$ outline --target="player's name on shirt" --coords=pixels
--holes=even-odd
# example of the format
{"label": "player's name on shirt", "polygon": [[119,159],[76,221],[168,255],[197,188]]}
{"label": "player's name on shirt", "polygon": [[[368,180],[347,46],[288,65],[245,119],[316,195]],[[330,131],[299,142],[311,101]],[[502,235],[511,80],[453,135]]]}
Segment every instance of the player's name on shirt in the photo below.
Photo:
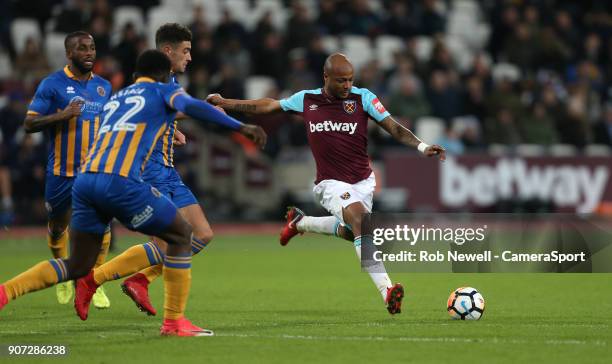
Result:
{"label": "player's name on shirt", "polygon": [[126,96],[134,95],[138,95],[142,94],[145,90],[146,89],[141,87],[139,88],[129,88],[123,89],[111,96],[110,100],[115,100],[118,98]]}

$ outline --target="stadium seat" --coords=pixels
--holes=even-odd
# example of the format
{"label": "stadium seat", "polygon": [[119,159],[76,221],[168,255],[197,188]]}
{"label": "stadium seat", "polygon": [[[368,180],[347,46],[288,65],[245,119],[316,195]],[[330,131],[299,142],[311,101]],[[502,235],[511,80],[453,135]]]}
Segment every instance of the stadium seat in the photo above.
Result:
{"label": "stadium seat", "polygon": [[448,18],[447,33],[451,35],[459,36],[468,45],[474,50],[478,50],[482,49],[488,40],[490,33],[490,26],[482,21],[482,15],[479,7],[476,1],[467,0],[453,2],[452,9],[449,14]]}
{"label": "stadium seat", "polygon": [[453,10],[449,17],[447,28],[447,33],[455,35],[462,36],[474,30],[477,24],[478,20],[477,16],[474,14],[462,12],[458,12]]}
{"label": "stadium seat", "polygon": [[445,131],[445,124],[443,120],[438,118],[432,117],[421,117],[416,122],[416,126],[415,131],[417,137],[427,143],[433,143],[438,140],[444,135]]}
{"label": "stadium seat", "polygon": [[377,37],[375,44],[376,53],[379,63],[383,69],[388,69],[392,67],[394,63],[394,55],[395,53],[404,49],[404,43],[400,37],[384,35]]}
{"label": "stadium seat", "polygon": [[419,62],[426,62],[430,60],[432,54],[433,48],[433,41],[431,37],[425,36],[417,36],[416,39],[416,46],[415,53],[416,51],[416,56]]}
{"label": "stadium seat", "polygon": [[516,153],[518,156],[527,157],[533,157],[542,156],[546,154],[546,147],[542,145],[536,144],[520,144],[516,146]]}
{"label": "stadium seat", "polygon": [[342,38],[342,53],[346,54],[349,58],[357,71],[361,68],[360,67],[372,59],[372,51],[369,38],[364,36],[351,35],[347,35]]}
{"label": "stadium seat", "polygon": [[[178,7],[187,8],[192,5],[193,2],[196,2],[193,0],[162,0],[158,1],[159,5],[163,7],[168,7],[173,6]],[[215,1],[217,0],[213,0],[211,1]]]}
{"label": "stadium seat", "polygon": [[549,151],[551,155],[551,156],[560,157],[569,157],[576,156],[578,153],[577,149],[575,146],[567,144],[556,144],[550,146]]}
{"label": "stadium seat", "polygon": [[451,124],[451,128],[455,133],[462,134],[468,129],[472,129],[476,131],[478,136],[482,134],[481,126],[477,118],[473,116],[461,116],[452,119]]}
{"label": "stadium seat", "polygon": [[460,1],[456,1],[452,2],[452,12],[468,12],[475,13],[479,12],[479,6],[476,0],[458,0]]}
{"label": "stadium seat", "polygon": [[[280,30],[284,30],[286,28],[286,24],[289,17],[288,11],[282,4],[281,0],[258,0],[256,3],[254,8],[251,12],[249,18],[256,19],[256,20],[260,19],[265,12],[271,11],[273,24]],[[242,21],[245,19],[241,19]]]}
{"label": "stadium seat", "polygon": [[31,37],[41,41],[41,34],[39,26],[37,21],[33,19],[25,18],[16,18],[11,24],[11,38],[15,49],[18,54],[22,52],[25,48],[26,40]]}
{"label": "stadium seat", "polygon": [[264,76],[251,76],[246,79],[245,86],[245,93],[247,99],[256,99],[263,98],[269,92],[271,88],[275,87],[275,82],[273,78]]}
{"label": "stadium seat", "polygon": [[319,14],[319,10],[318,5],[319,1],[315,0],[302,0],[301,2],[308,10],[308,14],[310,19],[316,20],[317,19]]}
{"label": "stadium seat", "polygon": [[608,157],[612,155],[612,151],[610,147],[608,145],[600,144],[591,144],[593,145],[588,145],[586,146],[584,151],[585,155],[590,156],[597,156]]}
{"label": "stadium seat", "polygon": [[166,7],[158,6],[150,8],[148,15],[148,29],[147,33],[148,39],[148,45],[153,48],[155,44],[155,34],[158,28],[162,25],[169,22],[174,22],[183,23],[189,19],[184,19],[185,16],[189,16],[192,14],[183,12],[181,7]]}
{"label": "stadium seat", "polygon": [[380,15],[381,14],[385,14],[386,11],[383,2],[380,0],[368,0],[367,2],[371,11]]}
{"label": "stadium seat", "polygon": [[4,79],[10,77],[13,71],[12,72],[12,67],[10,58],[8,54],[0,50],[0,79]]}
{"label": "stadium seat", "polygon": [[492,73],[493,79],[497,82],[503,79],[507,79],[513,82],[518,81],[521,76],[521,71],[516,65],[508,63],[498,63],[493,66]]}
{"label": "stadium seat", "polygon": [[480,23],[475,31],[471,33],[467,34],[465,38],[468,44],[472,46],[472,48],[477,49],[484,49],[489,40],[491,33],[491,26],[486,23]]}
{"label": "stadium seat", "polygon": [[340,43],[338,37],[331,35],[325,35],[321,37],[321,38],[323,45],[324,48],[327,53],[331,53],[338,52],[340,49]]}
{"label": "stadium seat", "polygon": [[65,33],[58,33],[55,32],[47,34],[45,41],[45,51],[50,65],[53,70],[61,68],[65,65],[66,61],[65,51],[64,46],[64,42],[66,35]]}
{"label": "stadium seat", "polygon": [[492,156],[499,157],[507,156],[511,154],[511,147],[508,146],[503,144],[490,144],[488,148],[488,154]]}
{"label": "stadium seat", "polygon": [[225,0],[224,7],[228,9],[232,15],[233,18],[240,21],[249,31],[255,28],[256,23],[261,18],[257,17],[251,16],[251,8],[248,0]]}
{"label": "stadium seat", "polygon": [[463,39],[457,36],[448,34],[445,38],[445,43],[451,54],[454,60],[460,71],[464,72],[468,71],[473,61],[474,55],[470,48]]}
{"label": "stadium seat", "polygon": [[112,35],[114,39],[112,44],[117,44],[121,36],[121,33],[126,24],[131,23],[135,26],[136,31],[139,33],[143,33],[145,30],[145,26],[144,17],[141,9],[135,6],[121,6],[114,9],[113,22],[113,26]]}
{"label": "stadium seat", "polygon": [[[216,27],[220,21],[221,17],[222,2],[215,0],[192,0],[192,6],[202,6],[204,10],[204,16],[206,21],[210,27]],[[190,23],[192,19],[191,14],[189,19]]]}

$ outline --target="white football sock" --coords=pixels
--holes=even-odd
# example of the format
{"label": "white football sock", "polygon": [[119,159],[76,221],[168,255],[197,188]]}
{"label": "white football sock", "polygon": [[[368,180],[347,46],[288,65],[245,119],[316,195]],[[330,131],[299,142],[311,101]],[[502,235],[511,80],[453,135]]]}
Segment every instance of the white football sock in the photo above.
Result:
{"label": "white football sock", "polygon": [[[384,302],[386,298],[387,292],[387,288],[393,287],[393,285],[388,275],[382,262],[375,262],[375,264],[371,266],[365,267],[365,269],[369,274],[372,280],[376,286],[382,296]],[[361,262],[361,236],[357,236],[354,240],[354,244],[357,255]]]}
{"label": "white football sock", "polygon": [[340,222],[337,218],[333,216],[317,217],[308,216],[304,216],[297,224],[297,230],[301,232],[309,232],[322,234],[329,235],[336,235],[337,228]]}

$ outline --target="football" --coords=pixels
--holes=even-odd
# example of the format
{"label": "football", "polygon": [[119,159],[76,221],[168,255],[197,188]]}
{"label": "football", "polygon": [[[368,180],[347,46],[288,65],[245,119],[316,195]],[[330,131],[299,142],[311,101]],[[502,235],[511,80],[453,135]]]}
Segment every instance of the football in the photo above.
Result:
{"label": "football", "polygon": [[470,287],[462,287],[451,292],[447,302],[447,310],[449,314],[453,319],[470,320],[479,320],[482,316],[484,312],[485,304],[484,298],[480,292],[474,288]]}

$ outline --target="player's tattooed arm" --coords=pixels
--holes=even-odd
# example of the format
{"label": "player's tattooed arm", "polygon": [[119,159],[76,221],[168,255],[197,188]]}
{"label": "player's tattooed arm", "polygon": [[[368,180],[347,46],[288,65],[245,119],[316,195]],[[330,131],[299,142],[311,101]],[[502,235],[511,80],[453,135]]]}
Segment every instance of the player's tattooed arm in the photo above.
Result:
{"label": "player's tattooed arm", "polygon": [[[377,124],[385,130],[395,139],[403,144],[418,149],[421,144],[425,145],[412,131],[395,120],[394,120],[392,116],[388,116]],[[445,148],[435,144],[433,145],[427,145],[421,152],[427,156],[439,156],[439,160],[445,160]]]}
{"label": "player's tattooed arm", "polygon": [[53,124],[71,119],[73,117],[78,117],[81,113],[81,108],[84,102],[76,101],[71,103],[64,109],[56,113],[48,115],[28,114],[24,121],[24,129],[26,133],[32,133],[40,131]]}
{"label": "player's tattooed arm", "polygon": [[227,111],[234,112],[238,112],[248,114],[266,114],[282,110],[279,101],[271,98],[266,98],[251,100],[247,100],[227,99],[218,94],[212,94],[207,97],[206,101]]}

